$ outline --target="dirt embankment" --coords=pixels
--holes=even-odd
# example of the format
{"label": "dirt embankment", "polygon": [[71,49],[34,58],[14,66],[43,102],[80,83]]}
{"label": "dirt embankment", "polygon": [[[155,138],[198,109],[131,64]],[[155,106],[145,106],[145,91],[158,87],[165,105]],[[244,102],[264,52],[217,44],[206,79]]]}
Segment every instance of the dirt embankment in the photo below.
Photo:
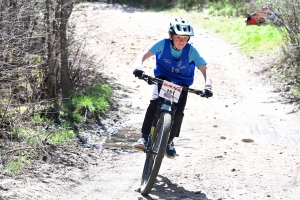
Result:
{"label": "dirt embankment", "polygon": [[[274,199],[296,200],[300,199],[299,177],[300,163],[300,132],[299,113],[294,112],[294,105],[287,103],[280,98],[273,87],[257,75],[268,63],[258,58],[251,59],[247,56],[241,54],[237,48],[200,27],[195,27],[195,36],[191,40],[199,49],[213,75],[214,98],[204,99],[190,93],[180,137],[174,141],[179,156],[172,160],[165,158],[156,183],[151,194],[144,198],[138,192],[145,154],[130,149],[108,150],[99,151],[94,149],[74,150],[65,159],[70,159],[70,165],[42,163],[21,176],[12,178],[2,176],[0,182],[0,195],[4,199],[122,199],[239,199]],[[153,13],[122,6],[100,3],[86,3],[80,5],[73,15],[77,22],[77,35],[84,34],[88,39],[87,47],[91,53],[96,53],[106,66],[101,72],[111,79],[111,83],[118,87],[116,94],[120,107],[116,112],[125,119],[125,123],[129,130],[124,141],[132,141],[141,125],[151,94],[151,87],[132,76],[133,64],[136,55],[157,40],[167,36],[167,28],[170,17],[159,13]],[[194,88],[203,88],[204,82],[201,73],[196,72]],[[144,68],[147,73],[151,73],[154,65],[154,57],[146,62]],[[78,162],[85,162],[84,166],[78,167]]]}

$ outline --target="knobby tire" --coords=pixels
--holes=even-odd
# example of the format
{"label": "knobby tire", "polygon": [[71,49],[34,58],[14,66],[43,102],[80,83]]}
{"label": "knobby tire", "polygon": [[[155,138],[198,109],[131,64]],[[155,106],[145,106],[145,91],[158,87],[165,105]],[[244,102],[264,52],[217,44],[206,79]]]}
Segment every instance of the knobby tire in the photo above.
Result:
{"label": "knobby tire", "polygon": [[159,171],[165,153],[168,140],[169,134],[171,127],[171,114],[167,113],[161,113],[160,117],[156,126],[153,139],[152,144],[153,151],[157,152],[157,154],[149,153],[146,154],[146,158],[144,166],[140,191],[142,195],[148,195],[150,192],[153,186]]}

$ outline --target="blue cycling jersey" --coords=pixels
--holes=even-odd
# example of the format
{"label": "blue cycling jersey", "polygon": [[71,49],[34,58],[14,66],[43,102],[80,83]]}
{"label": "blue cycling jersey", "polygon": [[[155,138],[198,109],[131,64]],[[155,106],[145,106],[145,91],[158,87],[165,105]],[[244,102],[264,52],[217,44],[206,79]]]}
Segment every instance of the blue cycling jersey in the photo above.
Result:
{"label": "blue cycling jersey", "polygon": [[179,85],[189,86],[193,84],[194,78],[194,74],[195,66],[199,67],[206,64],[205,60],[201,57],[197,50],[192,45],[188,43],[182,50],[178,51],[174,50],[171,43],[170,39],[165,39],[160,41],[153,45],[150,49],[151,52],[156,55],[156,66],[154,72],[155,77],[162,76],[168,79],[167,80]]}

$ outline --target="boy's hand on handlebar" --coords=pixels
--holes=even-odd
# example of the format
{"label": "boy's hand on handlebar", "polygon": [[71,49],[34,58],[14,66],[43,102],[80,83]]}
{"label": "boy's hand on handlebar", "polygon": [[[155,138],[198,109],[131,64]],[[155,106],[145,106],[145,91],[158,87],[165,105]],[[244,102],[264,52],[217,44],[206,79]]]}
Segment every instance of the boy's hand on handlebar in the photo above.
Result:
{"label": "boy's hand on handlebar", "polygon": [[143,70],[135,69],[133,72],[133,73],[135,76],[136,77],[141,78],[139,79],[143,78],[143,76],[145,72]]}
{"label": "boy's hand on handlebar", "polygon": [[200,96],[208,98],[213,96],[213,92],[211,88],[209,87],[205,87],[202,91],[202,95]]}

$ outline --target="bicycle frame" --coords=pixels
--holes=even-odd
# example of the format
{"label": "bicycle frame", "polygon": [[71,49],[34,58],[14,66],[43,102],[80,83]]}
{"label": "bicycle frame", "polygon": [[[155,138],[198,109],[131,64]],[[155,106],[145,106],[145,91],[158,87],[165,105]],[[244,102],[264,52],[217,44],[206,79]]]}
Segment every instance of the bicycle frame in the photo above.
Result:
{"label": "bicycle frame", "polygon": [[[150,140],[150,143],[149,141],[147,147],[146,145],[145,153],[153,153],[152,149],[151,148],[151,138],[153,137],[155,130],[156,124],[158,120],[161,113],[164,112],[168,112],[171,114],[172,118],[171,125],[173,125],[173,119],[176,111],[176,107],[173,102],[169,101],[171,100],[163,99],[165,100],[158,105],[158,110],[157,110],[153,120],[149,138],[148,141]],[[149,85],[154,84],[163,84],[164,80],[157,78],[152,77],[145,74],[144,74],[142,78],[140,79],[142,79],[148,83]],[[182,85],[182,89],[187,91],[190,92],[194,93],[198,95],[202,95],[202,91],[200,90],[192,89],[187,87],[183,87]]]}

